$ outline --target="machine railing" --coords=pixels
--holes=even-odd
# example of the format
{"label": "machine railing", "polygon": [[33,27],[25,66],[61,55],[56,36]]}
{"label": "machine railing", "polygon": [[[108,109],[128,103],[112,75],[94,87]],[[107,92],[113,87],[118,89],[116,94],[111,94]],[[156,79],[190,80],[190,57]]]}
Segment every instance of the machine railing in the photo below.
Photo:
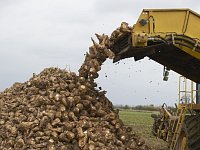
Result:
{"label": "machine railing", "polygon": [[197,90],[196,87],[196,83],[195,83],[192,81],[186,78],[187,77],[180,76],[179,79],[178,95],[178,108],[181,108],[181,105],[186,104],[196,104],[196,100],[195,102],[197,96],[197,92],[200,92],[200,90]]}

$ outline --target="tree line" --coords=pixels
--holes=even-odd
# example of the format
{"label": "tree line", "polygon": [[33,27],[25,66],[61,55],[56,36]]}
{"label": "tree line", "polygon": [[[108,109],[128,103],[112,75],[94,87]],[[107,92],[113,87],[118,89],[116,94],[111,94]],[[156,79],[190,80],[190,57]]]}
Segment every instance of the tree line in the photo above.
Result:
{"label": "tree line", "polygon": [[[162,106],[156,106],[152,104],[148,105],[139,105],[135,106],[125,105],[114,105],[115,108],[121,110],[119,109],[132,110],[139,110],[154,111],[159,111],[160,110]],[[171,109],[175,109],[176,108],[170,107]]]}

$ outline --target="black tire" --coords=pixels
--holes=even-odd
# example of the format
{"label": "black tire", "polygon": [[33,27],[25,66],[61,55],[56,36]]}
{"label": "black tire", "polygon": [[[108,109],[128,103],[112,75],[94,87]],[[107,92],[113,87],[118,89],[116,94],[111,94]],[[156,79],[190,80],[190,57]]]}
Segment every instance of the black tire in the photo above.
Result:
{"label": "black tire", "polygon": [[[181,131],[178,141],[177,140],[176,150],[200,150],[200,115],[191,115],[193,116],[188,116],[186,117],[183,125]],[[185,149],[184,146],[184,142],[185,144]]]}

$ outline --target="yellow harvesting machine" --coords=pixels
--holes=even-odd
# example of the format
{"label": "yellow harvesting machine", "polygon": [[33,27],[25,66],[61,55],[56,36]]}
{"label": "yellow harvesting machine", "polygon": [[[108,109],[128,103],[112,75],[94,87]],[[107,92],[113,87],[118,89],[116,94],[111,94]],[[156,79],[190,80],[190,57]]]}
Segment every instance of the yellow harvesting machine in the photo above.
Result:
{"label": "yellow harvesting machine", "polygon": [[[144,9],[141,14],[138,20],[131,31],[123,34],[111,45],[111,49],[115,54],[114,62],[118,61],[122,59],[133,57],[136,61],[142,59],[146,56],[155,61],[163,65],[165,69],[165,73],[170,69],[184,76],[180,78],[180,84],[183,83],[185,88],[183,90],[179,89],[179,102],[177,108],[177,112],[173,113],[167,108],[165,104],[163,106],[160,115],[152,115],[155,119],[153,130],[154,134],[160,138],[168,142],[171,150],[180,150],[184,149],[191,150],[200,150],[200,106],[199,101],[200,89],[199,84],[197,84],[197,88],[194,88],[193,82],[189,84],[191,88],[188,90],[186,83],[187,82],[186,78],[195,82],[200,84],[200,15],[197,13],[189,9]],[[165,75],[165,81],[167,76]],[[187,95],[191,97],[189,99]]]}

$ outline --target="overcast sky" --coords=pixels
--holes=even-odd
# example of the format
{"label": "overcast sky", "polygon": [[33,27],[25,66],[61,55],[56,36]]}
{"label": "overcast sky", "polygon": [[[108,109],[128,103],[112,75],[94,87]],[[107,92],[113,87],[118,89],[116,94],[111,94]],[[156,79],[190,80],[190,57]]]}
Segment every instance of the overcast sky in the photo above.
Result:
{"label": "overcast sky", "polygon": [[[67,68],[76,73],[84,59],[84,54],[92,43],[89,38],[94,36],[95,33],[103,33],[110,34],[113,30],[119,26],[122,21],[125,21],[132,25],[136,22],[143,8],[189,8],[199,13],[200,11],[200,0],[110,0],[24,0],[0,0],[0,77],[0,92],[6,88],[11,86],[14,82],[26,82],[32,75],[32,73],[39,73],[45,68],[55,66],[62,68]],[[112,63],[112,61],[108,61],[104,64],[100,73],[100,77],[97,81],[102,88],[107,91],[107,97],[115,104],[127,104],[131,105],[146,104],[153,104],[160,105],[165,102],[171,105],[176,102],[178,96],[177,87],[178,75],[171,71],[168,82],[162,81],[162,75],[163,67],[157,63],[147,58],[137,62],[132,59],[127,59],[122,61],[117,65]]]}

